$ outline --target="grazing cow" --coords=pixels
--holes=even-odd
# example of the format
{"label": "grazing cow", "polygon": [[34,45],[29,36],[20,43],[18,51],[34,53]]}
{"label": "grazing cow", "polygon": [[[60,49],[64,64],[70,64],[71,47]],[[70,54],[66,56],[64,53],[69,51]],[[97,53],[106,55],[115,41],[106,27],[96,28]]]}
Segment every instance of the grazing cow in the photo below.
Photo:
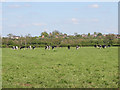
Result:
{"label": "grazing cow", "polygon": [[100,45],[98,45],[98,46],[100,50],[102,46]]}
{"label": "grazing cow", "polygon": [[15,49],[18,50],[18,46],[15,46]]}
{"label": "grazing cow", "polygon": [[21,46],[20,49],[21,51],[21,49],[25,49],[25,46]]}
{"label": "grazing cow", "polygon": [[34,51],[35,47],[35,46],[33,46],[32,48]]}
{"label": "grazing cow", "polygon": [[108,47],[112,46],[110,45],[106,46]]}
{"label": "grazing cow", "polygon": [[14,46],[11,48],[15,50],[15,46]]}
{"label": "grazing cow", "polygon": [[50,46],[46,45],[48,46],[45,46],[45,50],[48,49],[50,50]]}
{"label": "grazing cow", "polygon": [[29,49],[29,46],[27,46],[27,49]]}
{"label": "grazing cow", "polygon": [[45,46],[45,51],[47,48],[47,46]]}
{"label": "grazing cow", "polygon": [[58,46],[55,46],[56,49]]}
{"label": "grazing cow", "polygon": [[31,46],[27,46],[27,49],[32,49],[32,47]]}
{"label": "grazing cow", "polygon": [[29,48],[32,49],[31,44]]}
{"label": "grazing cow", "polygon": [[95,48],[97,48],[97,45],[94,45]]}
{"label": "grazing cow", "polygon": [[12,49],[17,50],[18,50],[18,46],[13,46]]}
{"label": "grazing cow", "polygon": [[48,47],[46,48],[50,50],[50,46],[46,46]]}
{"label": "grazing cow", "polygon": [[70,49],[70,45],[68,45],[68,49]]}
{"label": "grazing cow", "polygon": [[102,48],[106,48],[106,45],[102,45]]}
{"label": "grazing cow", "polygon": [[77,50],[80,48],[77,44],[76,49]]}
{"label": "grazing cow", "polygon": [[52,50],[53,50],[55,46],[52,46]]}

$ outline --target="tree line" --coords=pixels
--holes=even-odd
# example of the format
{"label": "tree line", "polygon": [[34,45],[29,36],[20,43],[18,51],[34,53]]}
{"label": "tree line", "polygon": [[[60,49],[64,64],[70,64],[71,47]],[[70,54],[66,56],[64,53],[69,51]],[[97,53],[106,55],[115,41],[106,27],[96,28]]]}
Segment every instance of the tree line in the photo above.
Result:
{"label": "tree line", "polygon": [[56,30],[50,33],[44,32],[42,32],[40,36],[37,36],[33,37],[29,34],[25,36],[17,36],[12,34],[8,34],[7,37],[2,37],[2,47],[4,48],[8,47],[7,48],[14,46],[27,46],[25,47],[32,45],[30,46],[43,47],[46,45],[55,46],[60,46],[65,47],[69,45],[74,47],[75,46],[79,45],[80,46],[86,46],[101,45],[105,45],[103,44],[108,45],[119,46],[120,44],[120,35],[118,34],[105,34],[94,32],[94,34],[89,34],[91,33],[86,34],[82,34],[74,33],[74,35],[67,35],[65,32],[64,34]]}

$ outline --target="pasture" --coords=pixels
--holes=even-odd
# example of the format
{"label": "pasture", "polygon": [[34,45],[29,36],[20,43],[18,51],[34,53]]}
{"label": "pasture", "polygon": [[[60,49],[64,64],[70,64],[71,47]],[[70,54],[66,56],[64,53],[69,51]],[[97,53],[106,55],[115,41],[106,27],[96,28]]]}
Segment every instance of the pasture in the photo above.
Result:
{"label": "pasture", "polygon": [[2,51],[2,87],[5,88],[118,88],[118,48],[116,47],[112,47],[104,49],[99,49],[91,47],[83,47],[77,50],[76,49],[72,47],[69,51],[67,48],[57,48],[54,50],[44,50],[44,48],[37,48],[34,50],[13,50],[9,48],[3,48]]}

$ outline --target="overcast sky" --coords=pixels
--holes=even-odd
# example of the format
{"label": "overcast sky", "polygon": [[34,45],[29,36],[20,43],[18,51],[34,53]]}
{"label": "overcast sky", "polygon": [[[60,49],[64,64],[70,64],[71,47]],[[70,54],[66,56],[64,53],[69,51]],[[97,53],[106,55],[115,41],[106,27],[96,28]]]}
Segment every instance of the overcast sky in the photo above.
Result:
{"label": "overcast sky", "polygon": [[30,34],[33,36],[39,36],[43,31],[52,32],[53,30],[57,30],[63,33],[72,34],[73,34],[76,32],[80,34],[92,33],[96,32],[107,33],[117,33],[118,31],[118,3],[116,2],[96,2],[98,3],[92,2],[48,2],[6,2],[8,3],[3,3],[2,8],[3,12],[2,13],[3,16],[2,17],[3,26],[2,33],[3,36],[7,36],[7,34],[11,33],[15,35],[25,35],[29,33]]}

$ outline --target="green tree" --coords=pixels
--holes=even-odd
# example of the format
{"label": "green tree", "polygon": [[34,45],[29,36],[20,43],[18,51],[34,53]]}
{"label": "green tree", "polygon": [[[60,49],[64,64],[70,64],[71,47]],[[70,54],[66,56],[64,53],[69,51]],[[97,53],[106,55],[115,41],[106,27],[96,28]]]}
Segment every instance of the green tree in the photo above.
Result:
{"label": "green tree", "polygon": [[102,33],[98,33],[97,36],[102,36]]}
{"label": "green tree", "polygon": [[61,33],[57,30],[54,30],[52,33],[53,37],[55,35],[59,35]]}
{"label": "green tree", "polygon": [[90,33],[88,33],[88,38],[90,35]]}
{"label": "green tree", "polygon": [[44,37],[48,37],[48,33],[45,31],[41,33],[41,36],[45,35],[44,36]]}
{"label": "green tree", "polygon": [[95,35],[98,33],[94,32],[94,36]]}
{"label": "green tree", "polygon": [[67,34],[65,33],[63,34],[67,36]]}
{"label": "green tree", "polygon": [[32,38],[31,34],[27,34],[25,37],[25,45],[30,44],[31,44],[31,36]]}

